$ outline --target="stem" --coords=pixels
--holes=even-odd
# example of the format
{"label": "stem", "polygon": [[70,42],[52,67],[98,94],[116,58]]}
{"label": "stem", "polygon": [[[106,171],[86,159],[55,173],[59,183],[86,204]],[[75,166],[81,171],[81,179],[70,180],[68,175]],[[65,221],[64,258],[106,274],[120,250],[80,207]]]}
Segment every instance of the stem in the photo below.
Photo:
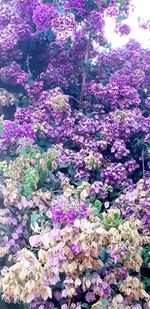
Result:
{"label": "stem", "polygon": [[44,203],[42,204],[46,204],[44,205],[50,208],[51,208],[51,205],[41,197],[40,196],[40,200]]}
{"label": "stem", "polygon": [[[86,80],[86,68],[83,69],[82,82],[81,90],[80,99],[80,104],[82,103],[83,99],[85,86]],[[84,62],[86,63],[88,59],[89,55],[89,50],[91,39],[91,35],[89,32],[88,39],[86,48]]]}
{"label": "stem", "polygon": [[142,106],[144,110],[150,114],[150,110],[148,109],[141,103],[140,105]]}
{"label": "stem", "polygon": [[142,164],[143,176],[144,178],[145,172],[145,168],[144,155],[144,148],[142,151]]}
{"label": "stem", "polygon": [[26,63],[28,72],[30,75],[31,77],[32,75],[30,68],[30,57],[28,53]]}
{"label": "stem", "polygon": [[69,97],[74,99],[79,105],[80,103],[79,99],[78,101],[74,96],[69,96]]}

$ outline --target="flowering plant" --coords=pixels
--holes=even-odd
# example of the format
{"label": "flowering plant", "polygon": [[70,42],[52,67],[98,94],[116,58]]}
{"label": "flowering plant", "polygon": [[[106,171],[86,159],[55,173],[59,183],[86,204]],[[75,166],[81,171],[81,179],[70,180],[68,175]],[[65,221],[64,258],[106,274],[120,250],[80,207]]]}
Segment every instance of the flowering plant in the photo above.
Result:
{"label": "flowering plant", "polygon": [[84,308],[103,309],[150,309],[149,291],[150,287],[149,278],[150,261],[149,256],[150,176],[150,51],[143,48],[134,40],[130,40],[123,48],[111,49],[105,37],[105,16],[111,16],[116,24],[115,31],[121,35],[128,35],[130,30],[126,22],[132,2],[128,0],[50,0],[0,0],[0,113],[0,277],[0,285],[1,299],[7,303],[17,303],[21,308],[36,309],[80,309]]}

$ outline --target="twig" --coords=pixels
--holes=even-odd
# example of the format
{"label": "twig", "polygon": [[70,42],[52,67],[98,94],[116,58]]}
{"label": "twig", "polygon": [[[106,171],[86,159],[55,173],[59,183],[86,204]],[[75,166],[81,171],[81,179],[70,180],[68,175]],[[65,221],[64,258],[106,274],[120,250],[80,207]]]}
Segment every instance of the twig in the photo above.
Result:
{"label": "twig", "polygon": [[[81,89],[80,100],[80,104],[81,104],[83,99],[85,86],[86,80],[86,69],[85,66],[83,70],[82,81]],[[89,50],[91,39],[91,34],[89,33],[87,44],[85,54],[84,63],[86,63],[88,59],[89,55]]]}
{"label": "twig", "polygon": [[145,168],[144,155],[144,148],[142,151],[142,164],[143,176],[144,178],[145,172]]}
{"label": "twig", "polygon": [[78,101],[74,96],[69,96],[69,97],[74,99],[79,105],[80,103],[79,99]]}
{"label": "twig", "polygon": [[46,200],[44,200],[41,196],[40,199],[43,203],[44,204],[48,207],[52,207],[51,206]]}
{"label": "twig", "polygon": [[142,106],[144,110],[150,114],[150,110],[148,109],[141,103],[140,105]]}
{"label": "twig", "polygon": [[28,72],[30,75],[31,77],[32,75],[30,68],[30,62],[29,61],[30,57],[28,53],[26,63]]}

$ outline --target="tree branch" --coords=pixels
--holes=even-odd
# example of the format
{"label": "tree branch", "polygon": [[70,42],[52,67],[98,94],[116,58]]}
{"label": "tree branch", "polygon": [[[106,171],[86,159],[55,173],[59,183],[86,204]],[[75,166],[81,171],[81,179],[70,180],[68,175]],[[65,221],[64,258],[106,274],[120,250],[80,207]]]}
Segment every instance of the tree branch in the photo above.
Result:
{"label": "tree branch", "polygon": [[[83,71],[82,80],[81,89],[80,100],[80,104],[82,103],[83,99],[85,86],[86,80],[86,69],[84,66]],[[89,32],[87,43],[85,54],[84,63],[87,63],[87,61],[89,57],[89,50],[91,39],[91,35]]]}
{"label": "tree branch", "polygon": [[143,176],[144,178],[145,172],[145,168],[144,155],[144,148],[142,151],[142,166]]}

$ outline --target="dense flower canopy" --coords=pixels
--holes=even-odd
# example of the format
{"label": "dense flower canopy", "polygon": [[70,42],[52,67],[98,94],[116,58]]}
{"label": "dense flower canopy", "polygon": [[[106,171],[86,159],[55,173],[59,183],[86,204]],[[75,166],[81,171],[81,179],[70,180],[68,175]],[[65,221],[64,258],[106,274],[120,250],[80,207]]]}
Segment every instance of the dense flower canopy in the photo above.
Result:
{"label": "dense flower canopy", "polygon": [[150,234],[149,229],[150,209],[150,50],[142,48],[138,42],[131,40],[122,48],[112,49],[105,35],[105,17],[110,16],[116,22],[116,32],[122,35],[129,35],[130,29],[126,22],[132,4],[131,0],[53,0],[49,1],[35,0],[0,0],[0,221],[0,253],[1,269],[0,282],[1,298],[7,303],[19,303],[21,308],[40,309],[79,309],[83,308],[102,309],[150,309],[150,286],[149,276],[150,264]]}

